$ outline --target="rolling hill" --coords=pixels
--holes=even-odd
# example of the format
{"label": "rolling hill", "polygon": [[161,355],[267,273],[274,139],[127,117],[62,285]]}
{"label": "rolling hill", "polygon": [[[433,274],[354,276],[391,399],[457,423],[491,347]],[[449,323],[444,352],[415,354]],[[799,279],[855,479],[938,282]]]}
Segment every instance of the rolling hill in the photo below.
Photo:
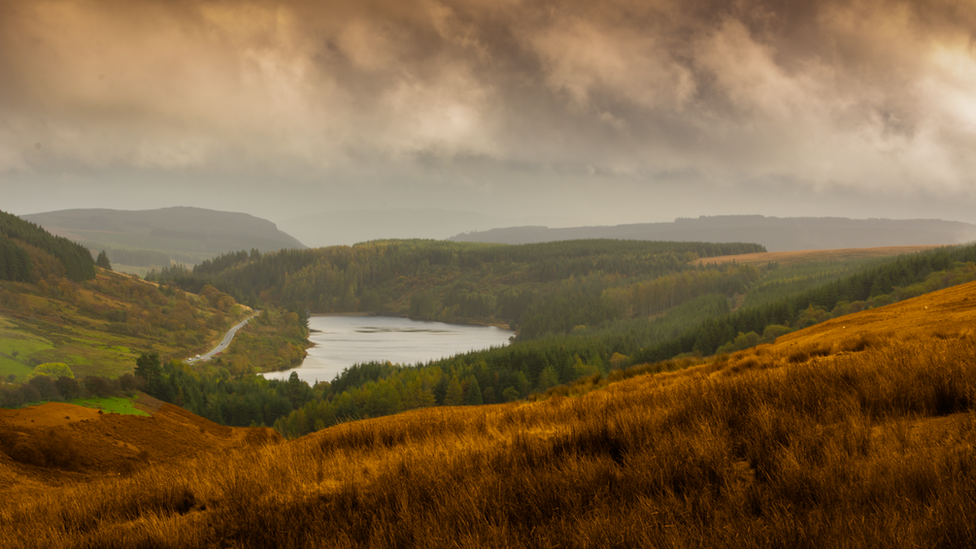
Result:
{"label": "rolling hill", "polygon": [[140,274],[149,267],[165,267],[175,262],[193,265],[223,253],[255,249],[263,252],[294,248],[306,248],[301,242],[281,231],[272,222],[242,213],[216,211],[192,207],[173,207],[153,210],[131,211],[100,209],[76,209],[23,215],[23,219],[36,223],[54,234],[70,239],[96,251],[105,249],[115,269]]}

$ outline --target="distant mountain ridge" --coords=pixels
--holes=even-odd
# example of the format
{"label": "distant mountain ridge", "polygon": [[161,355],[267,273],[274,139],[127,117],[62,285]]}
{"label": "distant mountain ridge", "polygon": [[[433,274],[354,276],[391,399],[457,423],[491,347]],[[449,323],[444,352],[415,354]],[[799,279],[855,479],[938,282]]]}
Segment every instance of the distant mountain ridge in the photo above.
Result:
{"label": "distant mountain ridge", "polygon": [[959,244],[976,240],[976,225],[960,222],[929,219],[898,220],[884,219],[854,219],[834,217],[807,217],[783,218],[758,215],[732,215],[728,216],[704,216],[697,218],[679,218],[672,222],[562,228],[551,228],[540,226],[511,227],[459,234],[449,239],[456,241],[520,244],[567,240],[603,238],[629,240],[693,241],[714,242],[749,242],[763,245],[770,251],[793,251],[815,249],[859,248],[906,245],[941,245]]}
{"label": "distant mountain ridge", "polygon": [[265,252],[288,248],[306,248],[304,244],[281,230],[272,222],[244,213],[217,211],[193,207],[170,207],[161,209],[136,211],[103,209],[73,209],[24,215],[19,217],[40,225],[52,233],[73,240],[93,250],[105,249],[112,263],[141,268],[167,266],[173,261],[192,265],[227,252],[256,249]]}
{"label": "distant mountain ridge", "polygon": [[481,230],[499,226],[519,224],[519,219],[509,217],[435,208],[392,208],[369,210],[348,210],[324,212],[281,221],[280,226],[313,247],[324,247],[336,245],[350,245],[361,242],[393,238],[400,239],[430,239],[443,240],[460,231]]}

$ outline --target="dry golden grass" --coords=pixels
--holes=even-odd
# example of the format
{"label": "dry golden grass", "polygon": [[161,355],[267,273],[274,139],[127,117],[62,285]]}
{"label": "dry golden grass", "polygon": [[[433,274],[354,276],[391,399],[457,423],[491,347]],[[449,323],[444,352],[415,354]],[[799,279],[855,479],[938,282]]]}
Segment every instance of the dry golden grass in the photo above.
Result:
{"label": "dry golden grass", "polygon": [[695,261],[698,265],[727,263],[735,261],[740,264],[764,265],[771,262],[786,266],[798,263],[838,261],[884,257],[915,253],[941,247],[937,245],[920,245],[916,246],[897,246],[866,248],[767,252],[702,258]]}
{"label": "dry golden grass", "polygon": [[543,402],[474,407],[425,409],[386,418],[343,424],[288,443],[254,444],[149,465],[126,476],[46,477],[0,456],[0,487],[13,496],[0,500],[0,547],[973,547],[976,542],[976,362],[976,283],[826,323],[785,337],[780,341],[677,372],[635,377],[577,397],[555,397]]}

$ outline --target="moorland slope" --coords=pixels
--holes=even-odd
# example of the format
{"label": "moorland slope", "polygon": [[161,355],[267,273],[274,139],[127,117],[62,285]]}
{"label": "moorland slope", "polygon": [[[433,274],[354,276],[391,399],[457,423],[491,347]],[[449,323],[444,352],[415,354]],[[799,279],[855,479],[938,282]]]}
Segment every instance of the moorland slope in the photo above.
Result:
{"label": "moorland slope", "polygon": [[528,547],[639,546],[964,547],[976,544],[976,450],[976,283],[968,283],[891,305],[830,320],[763,345],[673,373],[642,376],[655,366],[640,366],[610,375],[610,385],[596,378],[576,384],[568,397],[476,407],[438,407],[336,426],[284,444],[222,446],[224,451],[143,461],[124,474],[74,478],[56,468],[27,465],[0,452],[0,479],[9,495],[0,502],[0,545],[14,547],[266,547]]}
{"label": "moorland slope", "polygon": [[135,468],[154,462],[175,462],[203,452],[213,452],[265,440],[280,440],[280,435],[267,428],[234,428],[219,425],[174,406],[143,395],[136,400],[136,405],[146,416],[105,413],[98,409],[55,402],[19,409],[0,408],[0,451],[30,470],[36,478],[54,478],[63,473],[115,474],[129,472]]}

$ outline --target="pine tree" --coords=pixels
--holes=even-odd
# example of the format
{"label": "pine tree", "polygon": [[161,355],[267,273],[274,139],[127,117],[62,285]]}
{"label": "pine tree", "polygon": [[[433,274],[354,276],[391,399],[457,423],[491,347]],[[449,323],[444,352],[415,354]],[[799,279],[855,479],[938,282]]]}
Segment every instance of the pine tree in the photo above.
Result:
{"label": "pine tree", "polygon": [[483,404],[482,393],[476,377],[471,376],[470,381],[464,403],[466,405],[479,405]]}
{"label": "pine tree", "polygon": [[559,384],[558,376],[555,370],[552,366],[548,366],[540,373],[537,384],[538,389],[544,391],[549,388]]}
{"label": "pine tree", "polygon": [[98,255],[96,261],[96,265],[101,268],[111,271],[112,269],[110,261],[105,250],[102,250]]}
{"label": "pine tree", "polygon": [[464,392],[457,375],[454,375],[448,385],[444,403],[447,406],[459,406],[464,404]]}
{"label": "pine tree", "polygon": [[147,392],[153,396],[157,396],[156,391],[158,387],[162,372],[159,355],[156,351],[151,353],[142,353],[136,362],[137,365],[134,372],[135,375],[144,379],[147,384]]}

